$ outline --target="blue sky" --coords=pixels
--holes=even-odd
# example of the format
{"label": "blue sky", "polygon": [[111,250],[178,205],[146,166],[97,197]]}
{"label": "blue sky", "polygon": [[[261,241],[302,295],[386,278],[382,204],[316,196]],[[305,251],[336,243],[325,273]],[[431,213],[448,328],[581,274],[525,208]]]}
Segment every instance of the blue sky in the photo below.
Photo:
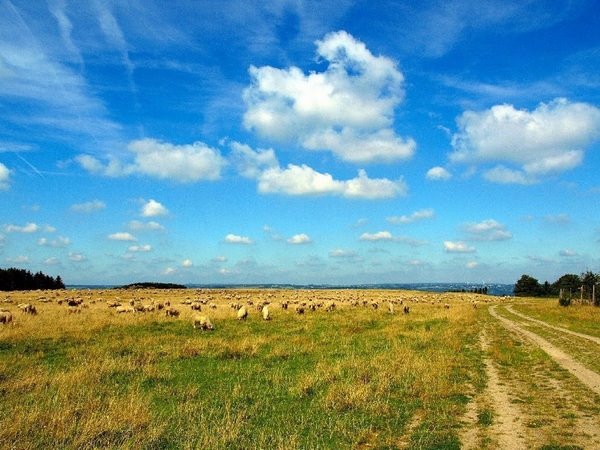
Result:
{"label": "blue sky", "polygon": [[550,282],[567,272],[600,271],[600,11],[595,1],[466,1],[257,1],[35,1],[0,0],[0,264],[61,275],[67,284],[120,283],[149,280],[191,283],[246,283],[515,282],[523,272]]}

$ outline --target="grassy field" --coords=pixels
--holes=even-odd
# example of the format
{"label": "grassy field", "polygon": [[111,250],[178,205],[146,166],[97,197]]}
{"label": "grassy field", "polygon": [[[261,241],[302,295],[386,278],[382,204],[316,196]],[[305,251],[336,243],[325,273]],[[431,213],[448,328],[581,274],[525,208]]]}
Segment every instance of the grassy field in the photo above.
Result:
{"label": "grassy field", "polygon": [[[3,448],[284,448],[459,448],[468,402],[482,394],[487,384],[479,335],[484,327],[492,334],[491,354],[512,378],[525,373],[531,365],[550,364],[541,352],[527,352],[493,322],[484,306],[494,298],[468,294],[434,294],[394,291],[195,291],[113,291],[14,292],[0,297],[0,307],[12,311],[15,325],[0,325],[0,442]],[[130,301],[159,304],[168,301],[182,314],[177,318],[167,317],[163,311],[117,314],[106,302],[117,300],[128,307]],[[209,315],[215,326],[214,332],[193,329],[189,301],[204,300],[202,314]],[[236,321],[236,312],[229,303],[251,304],[247,321]],[[495,419],[487,405],[479,410],[479,425],[482,430]],[[82,298],[81,313],[71,313],[61,299]],[[38,315],[22,314],[15,305],[26,301],[37,306]],[[334,312],[307,309],[311,302],[325,304],[332,301],[337,305]],[[269,301],[272,320],[264,321],[255,305]],[[598,412],[580,398],[573,407]],[[305,315],[294,312],[295,303],[307,303]],[[388,313],[387,302],[394,302],[395,314]],[[402,314],[403,305],[410,306],[410,314]],[[280,306],[283,301],[291,302],[287,311]],[[480,303],[478,309],[471,306],[474,299]],[[543,435],[539,441],[554,443]],[[568,435],[558,443],[570,443]]]}

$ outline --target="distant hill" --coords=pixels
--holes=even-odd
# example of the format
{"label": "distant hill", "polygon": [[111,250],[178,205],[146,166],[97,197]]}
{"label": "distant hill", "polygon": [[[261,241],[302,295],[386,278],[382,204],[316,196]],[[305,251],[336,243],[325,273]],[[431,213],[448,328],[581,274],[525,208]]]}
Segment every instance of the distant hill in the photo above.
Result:
{"label": "distant hill", "polygon": [[178,284],[170,283],[145,282],[144,282],[140,282],[117,287],[117,289],[187,289],[187,286]]}

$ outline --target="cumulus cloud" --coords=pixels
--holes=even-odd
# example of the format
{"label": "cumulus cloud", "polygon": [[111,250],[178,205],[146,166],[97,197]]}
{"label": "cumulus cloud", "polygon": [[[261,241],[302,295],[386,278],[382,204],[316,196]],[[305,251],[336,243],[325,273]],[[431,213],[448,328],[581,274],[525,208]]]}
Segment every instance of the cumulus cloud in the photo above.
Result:
{"label": "cumulus cloud", "polygon": [[163,271],[163,275],[172,275],[177,272],[176,268],[168,267]]}
{"label": "cumulus cloud", "polygon": [[508,231],[504,225],[492,219],[488,219],[478,223],[469,223],[464,226],[464,231],[469,234],[469,238],[473,240],[486,241],[498,241],[512,239],[512,234]]}
{"label": "cumulus cloud", "polygon": [[343,181],[334,179],[330,173],[321,173],[306,165],[301,166],[289,164],[286,169],[272,168],[261,173],[258,179],[258,192],[299,196],[310,195],[337,195],[353,199],[378,199],[391,198],[400,195],[406,195],[407,187],[402,179],[394,181],[385,178],[377,179],[370,179],[364,170],[359,170],[357,178]]}
{"label": "cumulus cloud", "polygon": [[137,239],[131,234],[127,232],[115,232],[117,233],[110,234],[108,237],[109,240],[122,241],[136,241]]}
{"label": "cumulus cloud", "polygon": [[409,215],[393,216],[389,217],[386,219],[389,223],[394,224],[409,224],[418,221],[422,220],[431,219],[435,217],[435,213],[433,209],[424,209],[413,212]]}
{"label": "cumulus cloud", "polygon": [[254,241],[250,238],[245,236],[241,236],[233,234],[228,234],[224,239],[224,243],[236,244],[249,245],[254,243]]}
{"label": "cumulus cloud", "polygon": [[189,268],[193,266],[193,263],[191,259],[186,259],[182,261],[181,266],[185,268]]}
{"label": "cumulus cloud", "polygon": [[52,266],[60,265],[61,263],[58,257],[50,257],[46,259],[45,258],[44,263],[45,265]]}
{"label": "cumulus cloud", "polygon": [[228,261],[228,259],[227,257],[222,255],[219,255],[212,258],[211,261],[217,263],[223,263]]}
{"label": "cumulus cloud", "polygon": [[468,269],[474,269],[478,267],[479,266],[478,262],[474,261],[470,261],[466,263],[465,266]]}
{"label": "cumulus cloud", "polygon": [[443,180],[447,180],[451,178],[452,174],[446,169],[440,166],[437,166],[432,168],[427,171],[426,176],[427,179],[436,181]]}
{"label": "cumulus cloud", "polygon": [[578,256],[578,253],[575,251],[571,249],[564,249],[560,251],[559,254],[562,257],[573,257]]}
{"label": "cumulus cloud", "polygon": [[28,234],[37,232],[42,229],[38,224],[34,223],[27,223],[26,225],[22,226],[11,224],[5,225],[5,231],[9,233],[13,233],[15,232]]}
{"label": "cumulus cloud", "polygon": [[0,163],[0,191],[4,190],[8,190],[10,186],[10,171],[4,164]]}
{"label": "cumulus cloud", "polygon": [[444,248],[447,253],[472,253],[477,252],[475,248],[470,246],[462,241],[444,241]]}
{"label": "cumulus cloud", "polygon": [[301,234],[297,234],[287,239],[287,242],[294,245],[307,244],[312,242],[311,238],[306,234],[302,233]]}
{"label": "cumulus cloud", "polygon": [[279,167],[279,163],[273,149],[261,149],[253,150],[250,146],[233,141],[230,145],[232,151],[230,159],[240,175],[246,178],[256,179],[264,170],[275,167]]}
{"label": "cumulus cloud", "polygon": [[162,231],[165,229],[163,225],[155,221],[142,222],[137,220],[133,220],[129,222],[129,229],[136,231]]}
{"label": "cumulus cloud", "polygon": [[13,264],[25,264],[30,262],[30,258],[28,256],[22,255],[18,255],[20,256],[6,258],[6,262]]}
{"label": "cumulus cloud", "polygon": [[347,258],[349,258],[347,259],[359,257],[356,251],[348,249],[344,249],[339,248],[332,250],[329,252],[329,256],[333,258]]}
{"label": "cumulus cloud", "polygon": [[[458,131],[452,138],[453,151],[450,156],[451,161],[461,163],[498,163],[498,165],[485,173],[485,178],[492,182],[526,184],[536,182],[546,175],[564,172],[580,165],[583,159],[586,147],[600,138],[600,109],[585,103],[575,103],[563,98],[558,98],[548,103],[541,103],[532,111],[517,108],[508,104],[496,105],[485,111],[466,111],[457,119]],[[507,163],[515,167],[506,167]]]}
{"label": "cumulus cloud", "polygon": [[81,213],[90,213],[98,211],[106,208],[106,204],[102,201],[98,200],[93,200],[83,203],[73,204],[70,208],[71,211]]}
{"label": "cumulus cloud", "polygon": [[392,235],[389,231],[381,231],[374,233],[370,233],[366,232],[361,235],[359,239],[363,241],[390,241],[394,239]]}
{"label": "cumulus cloud", "polygon": [[133,245],[128,248],[128,251],[133,253],[140,252],[150,252],[152,249],[151,245],[147,244],[143,244],[145,245]]}
{"label": "cumulus cloud", "polygon": [[87,260],[86,255],[85,257],[82,253],[76,252],[70,252],[68,256],[70,261],[78,263],[83,262]]}
{"label": "cumulus cloud", "polygon": [[166,179],[182,183],[190,183],[205,180],[216,180],[220,178],[222,170],[226,164],[226,160],[222,157],[219,151],[201,142],[196,142],[192,144],[178,145],[149,138],[131,141],[127,148],[133,161],[127,162],[111,155],[104,161],[90,155],[79,155],[75,159],[84,169],[92,173],[112,177],[117,177],[135,174],[149,176],[160,179]]}
{"label": "cumulus cloud", "polygon": [[39,239],[38,240],[38,245],[43,246],[55,248],[62,248],[67,247],[70,243],[70,239],[66,237],[58,237],[57,239],[51,240],[48,239],[44,237],[43,237]]}
{"label": "cumulus cloud", "polygon": [[247,108],[244,118],[245,127],[265,137],[283,142],[294,142],[308,150],[324,150],[332,152],[343,160],[354,162],[392,161],[410,158],[417,147],[413,139],[398,137],[393,130],[394,109],[403,101],[404,92],[403,88],[404,78],[394,61],[384,56],[374,56],[365,45],[343,30],[326,35],[322,40],[316,42],[318,60],[328,63],[324,71],[305,74],[299,67],[280,69],[268,66],[250,68],[251,85],[243,92]]}
{"label": "cumulus cloud", "polygon": [[151,199],[143,204],[140,214],[144,217],[151,217],[164,216],[168,214],[168,209],[154,199]]}

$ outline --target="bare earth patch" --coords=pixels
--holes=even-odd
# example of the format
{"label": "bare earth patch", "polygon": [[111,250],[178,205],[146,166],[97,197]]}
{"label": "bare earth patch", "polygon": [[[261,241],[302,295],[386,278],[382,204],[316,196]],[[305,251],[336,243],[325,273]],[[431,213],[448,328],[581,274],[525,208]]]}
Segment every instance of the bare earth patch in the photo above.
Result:
{"label": "bare earth patch", "polygon": [[561,366],[571,373],[596,394],[600,395],[600,375],[584,366],[575,360],[569,355],[556,347],[549,342],[538,335],[517,325],[516,323],[498,314],[495,310],[496,306],[490,306],[489,309],[490,314],[501,322],[503,326],[509,330],[523,335],[536,344]]}

